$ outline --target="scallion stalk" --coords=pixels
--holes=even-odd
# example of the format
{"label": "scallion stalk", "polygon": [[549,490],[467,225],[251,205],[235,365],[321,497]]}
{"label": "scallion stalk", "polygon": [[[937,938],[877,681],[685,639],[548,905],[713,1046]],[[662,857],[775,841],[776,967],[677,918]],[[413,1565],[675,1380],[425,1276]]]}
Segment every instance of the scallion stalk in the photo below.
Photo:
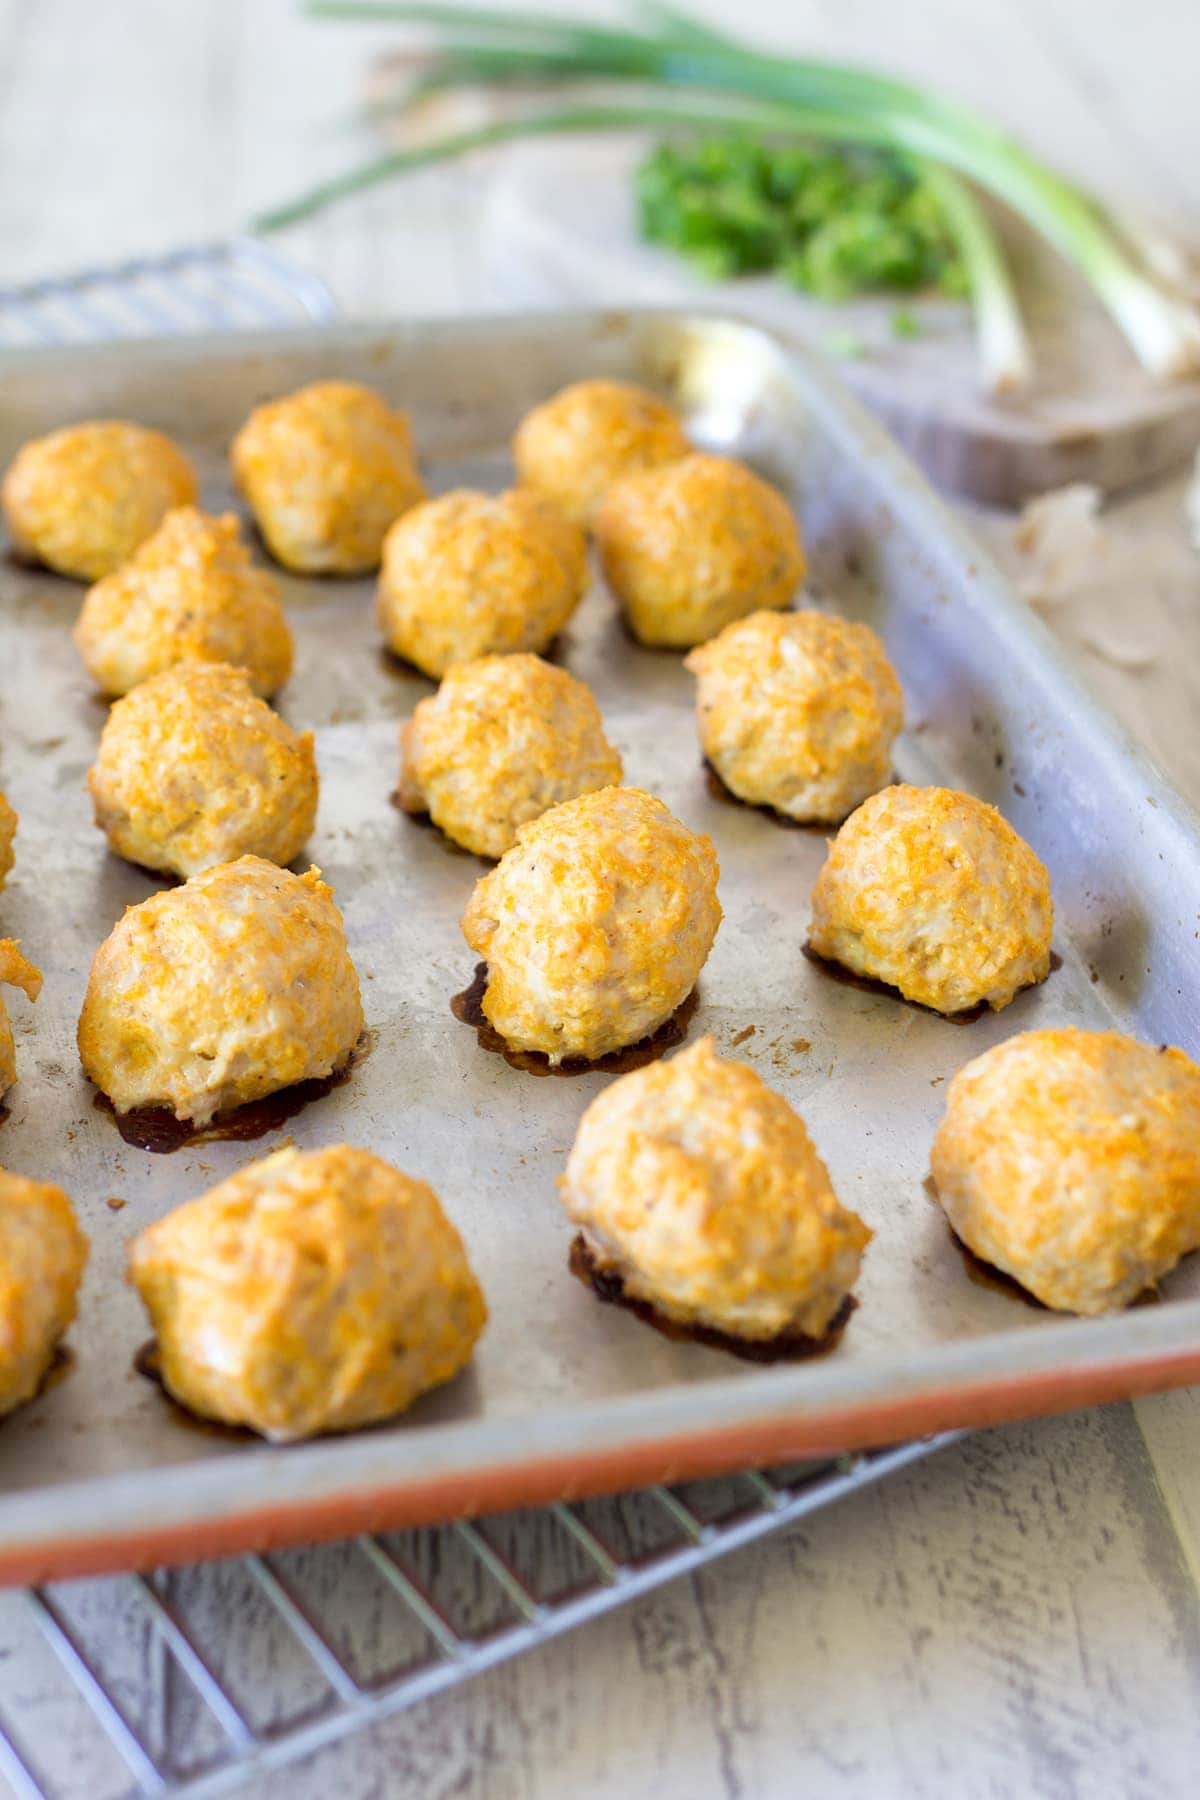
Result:
{"label": "scallion stalk", "polygon": [[894,147],[873,122],[858,124],[841,116],[797,108],[779,109],[765,116],[762,108],[665,103],[634,105],[577,105],[524,114],[432,140],[428,143],[384,155],[318,185],[281,206],[262,212],[250,221],[250,231],[265,235],[299,222],[339,200],[386,182],[394,177],[523,138],[560,134],[678,128],[709,131],[725,128],[735,132],[762,126],[783,138],[853,141],[877,147]]}
{"label": "scallion stalk", "polygon": [[999,396],[1027,388],[1033,372],[1030,350],[1010,272],[995,233],[974,194],[956,175],[934,163],[921,163],[921,173],[940,204],[941,211],[966,267],[975,316],[977,343],[983,382],[988,391]]}

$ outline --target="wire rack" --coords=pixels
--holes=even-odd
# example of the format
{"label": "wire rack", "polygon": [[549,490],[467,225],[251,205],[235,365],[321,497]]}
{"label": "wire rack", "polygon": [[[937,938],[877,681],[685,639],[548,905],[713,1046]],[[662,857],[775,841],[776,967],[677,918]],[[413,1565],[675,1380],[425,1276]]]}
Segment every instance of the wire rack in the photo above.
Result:
{"label": "wire rack", "polygon": [[221,244],[187,247],[160,257],[142,258],[0,290],[0,348],[13,349],[111,339],[268,327],[332,319],[338,310],[326,284],[252,239],[240,238]]}
{"label": "wire rack", "polygon": [[223,1796],[358,1729],[416,1705],[790,1525],[932,1452],[948,1437],[767,1473],[758,1472],[389,1535],[364,1536],[338,1545],[160,1572],[41,1586],[0,1598],[0,1659],[9,1670],[0,1721],[0,1770],[21,1800],[107,1800],[130,1795]]}
{"label": "wire rack", "polygon": [[[401,1712],[788,1526],[910,1464],[950,1440],[941,1438],[814,1463],[388,1535],[368,1535],[339,1545],[96,1580],[53,1584],[0,1595],[0,1772],[20,1800],[126,1800],[130,1795],[206,1797],[227,1794],[364,1726]],[[272,326],[333,318],[336,305],[323,283],[251,240],[243,239],[0,290],[0,348]]]}

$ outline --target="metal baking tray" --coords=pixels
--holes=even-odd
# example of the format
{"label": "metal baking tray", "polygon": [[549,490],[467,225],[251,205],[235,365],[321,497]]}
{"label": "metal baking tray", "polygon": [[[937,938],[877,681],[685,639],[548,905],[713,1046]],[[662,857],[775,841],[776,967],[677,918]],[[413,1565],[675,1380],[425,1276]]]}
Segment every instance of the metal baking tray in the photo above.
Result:
{"label": "metal baking tray", "polygon": [[[448,1007],[473,970],[457,921],[481,866],[396,812],[397,725],[429,686],[380,654],[369,582],[283,580],[299,654],[282,710],[317,731],[323,798],[311,855],[335,886],[360,974],[373,1047],[348,1080],[259,1143],[210,1141],[163,1156],[132,1149],[94,1102],[75,1055],[75,1023],[93,951],[126,905],[153,892],[153,879],[107,855],[81,784],[104,716],[68,641],[81,589],[7,563],[0,574],[4,675],[0,695],[0,781],[21,813],[17,867],[0,901],[0,929],[19,937],[47,978],[36,1009],[14,997],[20,1076],[0,1132],[0,1157],[12,1169],[61,1182],[76,1199],[94,1246],[67,1373],[0,1430],[0,1580],[130,1567],[398,1525],[844,1449],[1125,1396],[1200,1378],[1200,1258],[1166,1281],[1161,1303],[1096,1323],[1059,1318],[973,1280],[924,1186],[929,1142],[953,1070],[1009,1033],[1049,1021],[1106,1022],[1198,1050],[1200,1021],[1191,978],[1200,914],[1200,839],[1187,809],[1081,690],[1047,637],[895,448],[826,371],[753,329],[711,316],[609,313],[307,329],[286,334],[32,352],[4,359],[0,461],[25,438],[77,417],[122,413],[172,432],[198,459],[208,506],[229,504],[224,449],[252,404],[319,375],[362,377],[409,410],[432,485],[503,483],[508,438],[523,410],[567,381],[593,372],[637,377],[674,397],[699,441],[746,456],[788,490],[811,548],[813,595],[880,628],[906,687],[910,722],[896,759],[902,777],[959,784],[997,803],[1043,855],[1054,877],[1061,969],[1002,1014],[964,1026],[834,982],[803,958],[808,896],[824,842],[712,795],[695,745],[691,682],[675,657],[634,648],[597,587],[563,638],[562,660],[594,686],[632,781],[650,787],[718,844],[725,915],[690,1027],[750,1061],[804,1113],[842,1197],[874,1226],[852,1322],[833,1355],[760,1370],[712,1349],[670,1341],[587,1293],[566,1271],[570,1229],[554,1192],[581,1111],[609,1077],[538,1078],[485,1051]],[[393,1426],[286,1449],[190,1422],[131,1366],[147,1325],[123,1277],[125,1243],[143,1224],[286,1138],[306,1147],[346,1138],[433,1182],[465,1236],[493,1313],[472,1370]]]}

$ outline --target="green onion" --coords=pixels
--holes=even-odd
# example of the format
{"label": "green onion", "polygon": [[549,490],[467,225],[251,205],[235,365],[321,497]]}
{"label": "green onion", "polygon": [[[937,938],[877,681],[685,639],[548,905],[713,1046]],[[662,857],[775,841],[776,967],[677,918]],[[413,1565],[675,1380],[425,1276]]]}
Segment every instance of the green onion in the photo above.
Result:
{"label": "green onion", "polygon": [[985,386],[995,394],[1013,393],[1029,385],[1032,370],[1029,348],[1008,266],[998,241],[973,192],[950,171],[930,162],[923,165],[924,179],[958,245],[974,306],[978,349]]}
{"label": "green onion", "polygon": [[895,157],[817,148],[810,143],[766,141],[760,133],[732,136],[728,131],[683,142],[674,137],[651,151],[638,168],[635,183],[642,236],[691,258],[703,271],[731,275],[772,269],[821,298],[836,299],[879,289],[917,290],[939,285],[956,294],[965,291],[966,276],[952,239],[920,173]]}
{"label": "green onion", "polygon": [[[665,103],[654,105],[580,105],[501,120],[371,160],[251,219],[250,230],[264,235],[301,221],[336,201],[371,188],[394,177],[510,141],[533,136],[684,126],[703,130],[724,119],[731,130],[743,131],[761,115],[731,108]],[[820,114],[788,109],[786,128],[808,138],[831,134],[834,129],[846,137],[844,122]],[[878,142],[870,126],[863,126],[861,142]]]}
{"label": "green onion", "polygon": [[866,355],[867,345],[860,334],[845,330],[827,334],[823,342],[823,347],[827,355],[843,360],[855,360]]}
{"label": "green onion", "polygon": [[[708,130],[750,126],[768,134],[888,148],[915,160],[927,180],[931,178],[969,280],[989,380],[1015,386],[1029,361],[1010,280],[991,224],[957,173],[1008,205],[1086,276],[1148,370],[1169,378],[1200,371],[1200,311],[1163,287],[1095,202],[974,111],[908,83],[835,64],[760,53],[651,0],[642,31],[578,24],[538,12],[499,13],[453,4],[392,4],[385,0],[316,0],[307,11],[324,18],[420,23],[435,27],[438,43],[425,76],[425,90],[481,83],[636,84],[640,105],[582,105],[529,114],[365,165],[264,216],[257,229],[274,229],[387,176],[508,139],[557,131],[622,129],[702,122]],[[668,94],[684,88],[696,94],[693,104],[665,120]]]}

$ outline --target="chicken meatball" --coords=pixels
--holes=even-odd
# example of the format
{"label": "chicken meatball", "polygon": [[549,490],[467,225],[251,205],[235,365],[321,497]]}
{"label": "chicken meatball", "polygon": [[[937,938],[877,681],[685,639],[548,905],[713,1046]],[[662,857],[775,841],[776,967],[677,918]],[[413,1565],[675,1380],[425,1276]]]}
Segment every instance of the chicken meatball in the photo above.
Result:
{"label": "chicken meatball", "polygon": [[[20,988],[31,1002],[36,1001],[42,989],[42,974],[20,952],[17,942],[12,939],[0,939],[0,985],[10,985]],[[11,1025],[4,1000],[0,996],[0,1098],[15,1084],[17,1077],[15,1046]]]}
{"label": "chicken meatball", "polygon": [[535,521],[543,537],[552,544],[566,572],[571,589],[582,599],[589,585],[588,549],[586,533],[553,501],[531,487],[512,490],[521,514]]}
{"label": "chicken meatball", "polygon": [[814,1339],[825,1335],[845,1305],[872,1233],[857,1215],[841,1206],[800,1116],[747,1065],[718,1058],[710,1036],[670,1060],[625,1075],[602,1092],[583,1115],[560,1187],[564,1209],[580,1228],[592,1269],[618,1281],[625,1296],[645,1303],[672,1321],[748,1340]]}
{"label": "chicken meatball", "polygon": [[689,653],[685,666],[697,676],[697,721],[703,753],[731,793],[799,821],[837,823],[890,779],[892,745],[903,722],[903,693],[879,639],[869,627],[812,611],[786,613],[763,611],[728,626],[717,638]]}
{"label": "chicken meatball", "polygon": [[60,1341],[76,1316],[78,1292],[89,1248],[67,1195],[57,1186],[26,1179],[0,1168],[0,1415],[6,1415],[35,1396],[52,1364]]}
{"label": "chicken meatball", "polygon": [[1048,1308],[1088,1315],[1120,1309],[1167,1274],[1182,1256],[1200,1246],[1200,1068],[1181,1049],[1151,1047],[1115,1032],[1064,1028],[1027,1032],[1011,1038],[966,1065],[953,1079],[932,1149],[931,1170],[938,1197],[958,1237],[977,1255],[1017,1280]]}
{"label": "chicken meatball", "polygon": [[580,532],[538,497],[515,489],[497,496],[459,489],[420,506],[398,521],[387,537],[378,595],[378,618],[383,635],[394,652],[437,680],[454,665],[490,654],[545,650],[568,621],[586,590],[586,557]]}
{"label": "chicken meatball", "polygon": [[588,527],[608,488],[620,477],[638,469],[658,467],[687,455],[690,447],[680,420],[671,407],[646,389],[630,382],[596,379],[575,383],[526,414],[513,439],[513,456],[521,482],[549,496],[574,523]]}
{"label": "chicken meatball", "polygon": [[703,643],[731,623],[761,609],[787,609],[806,567],[797,526],[786,501],[773,487],[736,461],[718,456],[696,454],[624,477],[610,489],[595,518],[595,536],[603,572],[635,636],[649,646],[686,648]]}
{"label": "chicken meatball", "polygon": [[718,862],[711,840],[685,828],[659,800],[637,789],[612,787],[565,802],[520,828],[515,845],[477,885],[462,922],[466,942],[486,961],[489,980],[481,1003],[485,1017],[512,1049],[542,1053],[555,1065],[567,1058],[593,1060],[640,1041],[657,1030],[691,993],[723,917],[717,896]]}
{"label": "chicken meatball", "polygon": [[401,805],[412,812],[427,812],[450,838],[482,857],[499,858],[514,844],[518,827],[561,802],[621,782],[622,761],[605,736],[601,715],[592,693],[581,681],[530,654],[487,657],[449,670],[436,695],[421,701],[402,731]]}
{"label": "chicken meatball", "polygon": [[211,516],[190,507],[174,510],[126,566],[97,583],[87,593],[74,634],[76,646],[99,688],[108,696],[121,696],[159,672],[183,663],[224,662],[247,670],[255,692],[269,697],[289,678],[293,660],[292,638],[273,576],[252,564],[234,514]]}
{"label": "chicken meatball", "polygon": [[97,761],[87,776],[97,822],[116,854],[145,867],[187,877],[249,853],[283,865],[298,855],[313,829],[319,799],[313,733],[297,733],[252,691],[247,671],[215,663],[179,665],[148,680],[114,705],[101,735]]}
{"label": "chicken meatball", "polygon": [[286,397],[256,408],[233,442],[231,456],[234,478],[251,507],[270,553],[288,569],[307,574],[362,574],[378,568],[385,536],[394,521],[424,498],[424,488],[416,465],[408,420],[369,388],[352,382],[328,381],[311,384]]}
{"label": "chicken meatball", "polygon": [[205,871],[126,910],[94,958],[78,1029],[79,1052],[85,1072],[121,1114],[140,1108],[170,1108],[178,1119],[205,1126],[215,1115],[305,1080],[327,1077],[347,1063],[364,1027],[359,982],[346,945],[342,918],[316,868],[301,878],[253,855]]}
{"label": "chicken meatball", "polygon": [[1048,873],[1033,851],[994,808],[966,794],[942,788],[895,785],[869,798],[851,815],[834,838],[814,888],[809,946],[817,955],[898,989],[904,998],[947,1015],[985,1003],[998,1012],[1024,987],[1044,980],[1050,968],[1053,911]]}
{"label": "chicken meatball", "polygon": [[194,504],[198,491],[194,470],[180,449],[163,434],[126,421],[95,421],[67,427],[25,445],[9,469],[3,484],[2,503],[12,544],[18,554],[75,579],[95,582],[121,567],[158,528],[171,509]]}
{"label": "chicken meatball", "polygon": [[0,891],[2,891],[14,864],[15,857],[14,842],[19,822],[17,813],[4,794],[0,791]]}
{"label": "chicken meatball", "polygon": [[487,1319],[487,1307],[460,1237],[432,1189],[366,1151],[340,1145],[307,1152],[287,1148],[253,1163],[144,1230],[130,1247],[130,1274],[155,1327],[162,1380],[170,1393],[191,1411],[285,1441],[362,1427],[400,1414],[421,1394],[448,1381],[466,1365]]}

